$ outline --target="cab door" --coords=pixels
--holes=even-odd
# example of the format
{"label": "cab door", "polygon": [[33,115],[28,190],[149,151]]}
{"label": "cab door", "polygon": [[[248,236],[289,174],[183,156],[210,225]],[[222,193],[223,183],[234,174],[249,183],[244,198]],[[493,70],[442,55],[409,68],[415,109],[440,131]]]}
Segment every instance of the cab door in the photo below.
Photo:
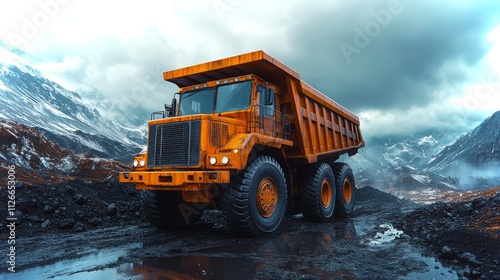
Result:
{"label": "cab door", "polygon": [[274,88],[268,87],[259,87],[259,120],[261,131],[260,133],[269,136],[274,137],[278,137],[278,129],[277,118],[278,113],[275,108],[276,104]]}

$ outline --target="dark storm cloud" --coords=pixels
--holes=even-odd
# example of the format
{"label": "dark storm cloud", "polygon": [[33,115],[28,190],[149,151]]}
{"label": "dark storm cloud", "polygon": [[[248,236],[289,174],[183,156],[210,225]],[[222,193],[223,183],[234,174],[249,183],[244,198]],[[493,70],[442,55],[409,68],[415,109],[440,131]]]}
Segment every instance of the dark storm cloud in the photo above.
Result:
{"label": "dark storm cloud", "polygon": [[326,7],[301,7],[301,15],[296,23],[289,28],[287,43],[293,51],[283,54],[282,60],[291,61],[290,66],[301,74],[302,78],[350,109],[357,111],[368,109],[404,109],[416,106],[426,106],[439,97],[439,90],[467,81],[467,72],[462,69],[475,66],[487,53],[489,49],[486,39],[487,33],[497,24],[500,10],[500,1],[475,2],[449,1],[405,1],[381,0],[379,1],[344,1],[336,6]]}

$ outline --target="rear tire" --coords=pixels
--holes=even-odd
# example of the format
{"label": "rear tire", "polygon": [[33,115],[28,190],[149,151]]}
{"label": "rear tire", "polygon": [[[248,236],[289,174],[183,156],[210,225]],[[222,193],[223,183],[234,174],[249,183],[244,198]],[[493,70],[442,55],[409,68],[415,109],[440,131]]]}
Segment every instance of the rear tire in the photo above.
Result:
{"label": "rear tire", "polygon": [[304,217],[317,222],[328,222],[332,220],[334,212],[336,200],[336,196],[334,174],[329,164],[317,162],[311,165],[305,175],[301,179],[299,183],[298,198]]}
{"label": "rear tire", "polygon": [[273,233],[279,230],[283,223],[287,202],[287,192],[286,181],[283,170],[276,160],[267,156],[263,156],[258,158],[249,165],[241,175],[233,179],[230,185],[226,188],[222,194],[222,209],[230,230],[242,234],[252,236],[260,236]]}
{"label": "rear tire", "polygon": [[161,229],[173,229],[187,226],[196,223],[199,219],[203,211],[195,208],[183,200],[180,192],[164,191],[155,191],[145,190],[141,192],[141,209],[143,214],[150,223],[154,226]]}
{"label": "rear tire", "polygon": [[351,168],[348,164],[335,162],[331,165],[335,175],[335,183],[337,187],[337,200],[335,210],[336,215],[340,217],[349,217],[353,212],[355,203],[356,193],[355,182],[353,173]]}

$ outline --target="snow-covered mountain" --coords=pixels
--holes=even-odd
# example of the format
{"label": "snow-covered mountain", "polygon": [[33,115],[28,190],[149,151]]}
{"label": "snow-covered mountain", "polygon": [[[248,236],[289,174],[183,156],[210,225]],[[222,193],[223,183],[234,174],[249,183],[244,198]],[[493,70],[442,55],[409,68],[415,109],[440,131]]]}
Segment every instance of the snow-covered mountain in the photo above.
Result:
{"label": "snow-covered mountain", "polygon": [[370,185],[397,195],[401,197],[409,198],[411,192],[429,189],[436,189],[440,191],[447,191],[459,189],[458,181],[449,176],[444,176],[438,173],[434,173],[425,171],[428,162],[435,157],[444,146],[441,142],[445,140],[437,140],[433,135],[426,135],[412,139],[369,139],[364,149],[354,157],[350,158],[340,158],[350,164],[354,170],[358,186]]}
{"label": "snow-covered mountain", "polygon": [[488,118],[472,131],[462,136],[454,143],[444,148],[428,165],[426,169],[431,172],[450,175],[461,179],[464,183],[473,184],[483,187],[491,187],[490,184],[500,184],[500,110]]}
{"label": "snow-covered mountain", "polygon": [[98,91],[92,92],[92,98],[83,98],[77,93],[66,89],[60,85],[46,78],[38,71],[30,66],[30,59],[22,51],[8,49],[0,43],[0,119],[17,121],[30,127],[38,128],[62,147],[71,149],[77,153],[91,153],[102,157],[113,158],[128,162],[141,148],[146,142],[146,120],[138,121],[136,115],[127,113],[106,103]]}
{"label": "snow-covered mountain", "polygon": [[394,167],[404,167],[415,170],[419,170],[431,159],[434,154],[442,148],[438,141],[431,134],[418,139],[406,139],[397,141],[385,142],[381,151],[383,156],[384,160]]}
{"label": "snow-covered mountain", "polygon": [[429,163],[428,168],[429,170],[440,171],[451,169],[460,164],[465,163],[475,167],[484,167],[491,164],[497,164],[500,160],[500,110],[487,119],[480,125],[470,132],[462,136],[453,144],[446,147]]}
{"label": "snow-covered mountain", "polygon": [[375,170],[399,170],[403,169],[408,170],[419,171],[425,168],[427,163],[445,146],[438,140],[436,140],[431,134],[414,139],[407,138],[403,139],[399,138],[369,139],[366,144],[366,147],[359,153],[355,157],[342,159],[347,161],[358,170],[368,170],[369,173]]}
{"label": "snow-covered mountain", "polygon": [[340,158],[348,163],[354,168],[358,186],[371,185],[399,196],[409,198],[416,197],[423,203],[428,196],[430,201],[435,194],[451,191],[489,188],[500,184],[500,112],[497,112],[469,133],[462,136],[451,145],[446,145],[449,140],[444,137],[437,137],[429,135],[412,139],[369,139],[365,148],[352,158]]}

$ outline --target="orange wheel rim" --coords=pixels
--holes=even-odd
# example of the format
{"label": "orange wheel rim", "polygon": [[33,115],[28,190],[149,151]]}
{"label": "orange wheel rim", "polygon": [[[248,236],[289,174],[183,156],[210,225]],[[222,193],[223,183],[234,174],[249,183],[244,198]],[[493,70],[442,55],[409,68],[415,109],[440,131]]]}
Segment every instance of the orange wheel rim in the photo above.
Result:
{"label": "orange wheel rim", "polygon": [[351,201],[352,197],[352,193],[353,191],[351,183],[348,178],[345,178],[344,182],[343,183],[343,196],[344,202],[348,204]]}
{"label": "orange wheel rim", "polygon": [[268,219],[275,211],[278,198],[278,194],[277,187],[274,181],[270,178],[266,177],[267,178],[262,179],[258,187],[257,192],[257,207],[260,215]]}
{"label": "orange wheel rim", "polygon": [[324,208],[328,208],[330,205],[332,201],[332,192],[333,194],[332,186],[330,182],[327,178],[324,178],[322,182],[321,189],[321,197],[322,205]]}

